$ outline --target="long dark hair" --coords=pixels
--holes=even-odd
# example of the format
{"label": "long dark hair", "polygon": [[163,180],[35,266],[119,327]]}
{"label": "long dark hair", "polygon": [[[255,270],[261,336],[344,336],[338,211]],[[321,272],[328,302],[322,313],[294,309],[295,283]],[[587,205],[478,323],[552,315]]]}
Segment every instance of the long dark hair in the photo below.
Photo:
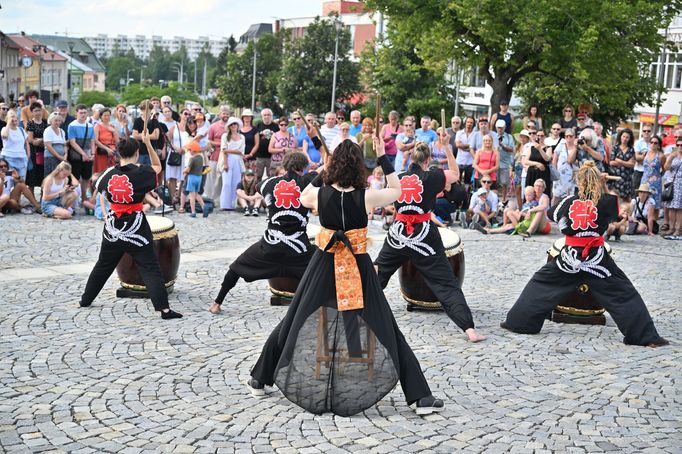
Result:
{"label": "long dark hair", "polygon": [[356,189],[366,188],[368,174],[364,159],[362,150],[358,145],[347,139],[338,146],[332,155],[329,165],[324,174],[323,179],[326,185],[336,184],[344,188],[352,187]]}
{"label": "long dark hair", "polygon": [[619,147],[621,143],[621,138],[624,133],[628,133],[629,139],[627,143],[627,148],[632,148],[634,145],[634,134],[632,130],[628,128],[625,128],[618,132],[616,140],[616,145]]}

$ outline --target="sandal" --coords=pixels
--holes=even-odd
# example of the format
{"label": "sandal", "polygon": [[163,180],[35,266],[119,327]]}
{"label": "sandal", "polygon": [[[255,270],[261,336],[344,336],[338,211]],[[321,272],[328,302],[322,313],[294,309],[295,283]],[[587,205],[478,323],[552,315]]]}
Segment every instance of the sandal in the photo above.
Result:
{"label": "sandal", "polygon": [[531,233],[530,233],[526,231],[526,232],[521,233],[521,236],[525,239],[531,238]]}
{"label": "sandal", "polygon": [[664,235],[671,233],[670,230],[671,230],[669,224],[663,224],[659,230],[659,234]]}
{"label": "sandal", "polygon": [[180,214],[184,214],[185,213],[185,209],[182,207],[178,209],[178,213]]}

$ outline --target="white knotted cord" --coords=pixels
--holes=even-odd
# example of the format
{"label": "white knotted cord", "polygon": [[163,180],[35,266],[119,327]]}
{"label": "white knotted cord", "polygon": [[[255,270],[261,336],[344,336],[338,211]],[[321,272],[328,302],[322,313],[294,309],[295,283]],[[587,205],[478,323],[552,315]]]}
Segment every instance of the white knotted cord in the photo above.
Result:
{"label": "white knotted cord", "polygon": [[114,225],[116,218],[113,211],[109,211],[108,216],[106,216],[105,221],[104,235],[105,239],[111,242],[121,241],[128,242],[139,247],[149,244],[149,241],[144,236],[137,234],[142,222],[144,216],[142,212],[137,212],[134,220],[130,226],[128,226],[128,222],[123,222],[123,226],[119,229]]}
{"label": "white knotted cord", "polygon": [[[415,236],[406,235],[406,224],[400,221],[395,221],[392,225],[387,236],[387,241],[390,246],[396,249],[402,249],[407,247],[424,256],[430,256],[436,254],[435,250],[423,241],[430,231],[430,222],[424,222],[421,231]],[[402,207],[397,211],[401,213],[408,210],[416,211],[419,214],[424,214],[423,209],[417,206],[408,205]]]}

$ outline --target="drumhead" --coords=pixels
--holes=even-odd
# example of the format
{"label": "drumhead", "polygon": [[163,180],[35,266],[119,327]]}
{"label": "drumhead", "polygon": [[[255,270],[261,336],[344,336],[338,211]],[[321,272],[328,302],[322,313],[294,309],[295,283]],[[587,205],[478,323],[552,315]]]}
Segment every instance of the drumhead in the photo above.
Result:
{"label": "drumhead", "polygon": [[[556,240],[551,247],[547,252],[551,257],[557,257],[560,253],[561,249],[565,246],[565,237],[561,237]],[[612,254],[612,250],[611,245],[605,242],[604,245],[605,250],[610,254]]]}
{"label": "drumhead", "polygon": [[320,232],[321,228],[319,225],[309,223],[306,228],[308,237],[311,242],[314,242],[315,239],[319,232]]}
{"label": "drumhead", "polygon": [[440,234],[442,242],[446,250],[454,248],[458,246],[461,242],[459,235],[455,232],[449,229],[445,228],[440,228],[439,226],[438,230]]}
{"label": "drumhead", "polygon": [[164,232],[170,230],[174,229],[174,223],[171,219],[167,217],[157,216],[147,216],[147,220],[150,226],[152,233]]}

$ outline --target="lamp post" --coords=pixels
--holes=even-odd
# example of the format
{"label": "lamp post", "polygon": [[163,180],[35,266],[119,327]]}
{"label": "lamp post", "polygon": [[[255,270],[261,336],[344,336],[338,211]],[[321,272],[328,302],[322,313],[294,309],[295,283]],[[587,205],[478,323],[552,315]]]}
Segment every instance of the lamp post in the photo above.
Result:
{"label": "lamp post", "polygon": [[73,100],[71,99],[73,90],[71,89],[72,81],[71,67],[72,63],[72,58],[73,51],[75,44],[72,40],[67,43],[69,48],[68,63],[69,63],[67,71],[67,102],[71,105],[73,104]]}
{"label": "lamp post", "polygon": [[255,104],[256,82],[257,58],[257,45],[258,39],[254,36],[253,43],[253,47],[254,51],[253,60],[252,84],[252,90],[251,111],[255,111]]}
{"label": "lamp post", "polygon": [[38,54],[39,59],[38,82],[38,91],[41,96],[42,94],[42,83],[43,63],[43,59],[40,53],[42,50],[43,57],[47,53],[48,49],[46,45],[41,44],[37,44],[32,47],[33,52]]}
{"label": "lamp post", "polygon": [[337,73],[338,51],[339,41],[339,34],[343,28],[344,24],[338,18],[334,20],[334,24],[336,32],[335,41],[334,61],[333,70],[333,80],[331,102],[331,107],[330,111],[334,112],[335,110]]}
{"label": "lamp post", "polygon": [[130,78],[130,70],[129,68],[126,72],[126,87],[129,86]]}

